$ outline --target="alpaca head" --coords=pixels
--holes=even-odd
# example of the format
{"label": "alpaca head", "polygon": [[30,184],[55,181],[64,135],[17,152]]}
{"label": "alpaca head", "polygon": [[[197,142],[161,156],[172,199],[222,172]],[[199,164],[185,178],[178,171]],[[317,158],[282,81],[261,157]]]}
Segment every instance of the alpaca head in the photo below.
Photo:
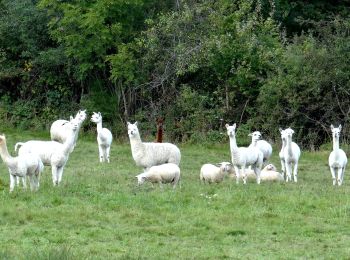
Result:
{"label": "alpaca head", "polygon": [[6,144],[6,139],[5,134],[1,134],[0,137],[0,145]]}
{"label": "alpaca head", "polygon": [[332,136],[335,138],[339,138],[342,127],[340,124],[338,128],[337,128],[332,125],[331,126]]}
{"label": "alpaca head", "polygon": [[69,122],[65,123],[63,123],[72,129],[72,131],[76,131],[78,129],[79,125],[79,120],[70,116],[70,118]]}
{"label": "alpaca head", "polygon": [[288,128],[284,130],[286,137],[291,139],[293,134],[294,134],[294,130],[290,129],[292,128]]}
{"label": "alpaca head", "polygon": [[76,119],[81,123],[86,119],[87,113],[86,115],[86,110],[79,110],[75,117],[75,119]]}
{"label": "alpaca head", "polygon": [[96,113],[97,112],[93,112],[93,114],[91,118],[91,121],[97,124],[98,123],[102,122],[102,116],[100,112]]}
{"label": "alpaca head", "polygon": [[248,134],[250,135],[247,135],[252,137],[252,141],[256,141],[261,139],[261,133],[259,131],[255,131],[255,132]]}
{"label": "alpaca head", "polygon": [[286,130],[281,129],[283,128],[279,128],[279,129],[281,136],[282,142],[285,142],[287,138],[286,131]]}
{"label": "alpaca head", "polygon": [[129,137],[133,137],[139,135],[138,126],[137,128],[138,122],[136,122],[133,124],[129,122],[127,122],[128,132]]}
{"label": "alpaca head", "polygon": [[234,137],[235,135],[236,123],[235,123],[231,126],[228,124],[225,125],[226,129],[227,129],[227,133],[229,137]]}

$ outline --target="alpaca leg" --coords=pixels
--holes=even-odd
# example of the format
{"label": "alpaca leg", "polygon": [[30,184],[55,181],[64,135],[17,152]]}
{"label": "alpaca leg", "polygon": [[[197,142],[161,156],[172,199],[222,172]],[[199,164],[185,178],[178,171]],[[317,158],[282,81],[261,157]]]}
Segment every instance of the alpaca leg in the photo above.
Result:
{"label": "alpaca leg", "polygon": [[53,184],[54,186],[58,185],[57,172],[58,171],[57,166],[53,165],[52,166],[52,178]]}
{"label": "alpaca leg", "polygon": [[21,177],[17,176],[16,177],[16,185],[19,187]]}
{"label": "alpaca leg", "polygon": [[297,173],[298,163],[297,161],[294,165],[293,174],[294,178],[294,182],[297,182]]}
{"label": "alpaca leg", "polygon": [[261,181],[260,176],[261,172],[260,168],[256,167],[255,166],[254,171],[256,175],[257,184],[260,184]]}
{"label": "alpaca leg", "polygon": [[335,169],[332,167],[330,167],[331,175],[332,175],[333,185],[336,185],[336,180]]}
{"label": "alpaca leg", "polygon": [[61,182],[63,174],[64,166],[58,168],[57,176],[58,184]]}
{"label": "alpaca leg", "polygon": [[281,168],[282,174],[285,180],[286,180],[287,176],[286,177],[285,165],[285,161],[281,159],[280,162],[281,160]]}
{"label": "alpaca leg", "polygon": [[10,175],[10,191],[11,193],[14,189],[16,182],[16,176],[15,176],[11,174]]}
{"label": "alpaca leg", "polygon": [[104,155],[103,150],[101,146],[98,146],[99,150],[99,154],[100,162],[104,162]]}
{"label": "alpaca leg", "polygon": [[342,183],[344,178],[345,170],[345,165],[342,169],[341,182]]}
{"label": "alpaca leg", "polygon": [[108,163],[110,163],[110,147],[107,147],[106,150],[106,154],[105,155],[107,156],[105,157]]}
{"label": "alpaca leg", "polygon": [[23,189],[27,189],[26,180],[26,176],[22,176],[24,177],[21,177],[22,181]]}
{"label": "alpaca leg", "polygon": [[286,166],[286,175],[287,173],[286,181],[287,183],[290,179],[291,182],[291,172],[292,168],[291,170],[291,164],[290,163],[286,163],[285,168]]}
{"label": "alpaca leg", "polygon": [[35,176],[34,175],[30,175],[29,178],[30,183],[30,187],[31,191],[35,191],[36,187],[35,182]]}
{"label": "alpaca leg", "polygon": [[340,168],[340,166],[337,170],[337,179],[338,185],[339,187],[342,183],[342,176],[343,168]]}
{"label": "alpaca leg", "polygon": [[240,174],[239,168],[236,166],[234,166],[234,168],[236,175],[236,184],[239,184]]}
{"label": "alpaca leg", "polygon": [[241,171],[242,171],[243,183],[246,184],[247,180],[247,174],[245,170],[246,167],[244,166],[242,166]]}

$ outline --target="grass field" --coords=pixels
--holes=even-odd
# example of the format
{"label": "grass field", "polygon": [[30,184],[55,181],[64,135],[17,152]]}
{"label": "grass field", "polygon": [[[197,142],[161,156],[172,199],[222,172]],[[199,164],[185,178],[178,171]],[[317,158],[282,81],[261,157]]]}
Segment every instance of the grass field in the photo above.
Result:
{"label": "grass field", "polygon": [[[212,146],[186,145],[179,146],[182,152],[181,172],[182,176],[181,187],[174,191],[169,186],[161,191],[157,185],[154,189],[148,184],[137,188],[135,175],[142,171],[135,166],[132,159],[129,144],[113,143],[110,164],[98,164],[98,153],[96,141],[91,138],[79,139],[76,149],[71,155],[64,172],[62,186],[52,187],[51,167],[46,167],[42,177],[39,191],[35,193],[16,188],[13,193],[9,195],[9,176],[4,164],[0,163],[0,259],[224,259],[312,259],[342,259],[350,257],[350,174],[346,172],[343,186],[333,188],[327,162],[329,152],[302,152],[298,183],[263,183],[259,185],[253,182],[237,185],[228,179],[217,185],[202,185],[199,181],[199,169],[203,163],[229,161],[229,145]],[[11,152],[15,142],[28,140],[36,136],[31,133],[24,134],[12,133],[6,135]],[[276,148],[271,162],[280,167]]]}

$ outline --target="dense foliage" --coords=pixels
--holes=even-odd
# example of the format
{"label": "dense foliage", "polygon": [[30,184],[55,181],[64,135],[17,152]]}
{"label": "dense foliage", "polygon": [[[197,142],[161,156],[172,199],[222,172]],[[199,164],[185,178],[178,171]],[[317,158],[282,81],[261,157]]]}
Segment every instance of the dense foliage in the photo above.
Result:
{"label": "dense foliage", "polygon": [[104,120],[117,136],[125,132],[125,121],[130,120],[144,121],[143,128],[150,134],[154,131],[156,118],[163,117],[165,121],[167,138],[176,141],[200,141],[218,142],[226,139],[222,133],[226,122],[239,122],[240,136],[245,137],[247,132],[258,129],[264,133],[266,138],[278,139],[278,128],[292,126],[297,132],[297,139],[306,147],[315,148],[329,140],[329,123],[342,123],[348,140],[350,130],[347,124],[350,115],[349,34],[350,24],[348,4],[344,1],[229,0],[174,1],[138,0],[134,1],[118,0],[87,1],[21,0],[0,0],[0,118],[5,125],[24,128],[48,128],[51,122],[58,117],[67,117],[81,107],[91,111],[100,111],[104,116]]}

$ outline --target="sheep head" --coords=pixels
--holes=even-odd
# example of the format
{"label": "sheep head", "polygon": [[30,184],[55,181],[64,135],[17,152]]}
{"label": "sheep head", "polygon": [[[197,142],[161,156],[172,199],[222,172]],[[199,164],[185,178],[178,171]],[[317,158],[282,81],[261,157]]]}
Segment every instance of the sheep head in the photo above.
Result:
{"label": "sheep head", "polygon": [[138,185],[140,185],[144,183],[147,179],[147,177],[143,174],[145,173],[142,173],[136,176],[134,177],[136,177],[138,181]]}

